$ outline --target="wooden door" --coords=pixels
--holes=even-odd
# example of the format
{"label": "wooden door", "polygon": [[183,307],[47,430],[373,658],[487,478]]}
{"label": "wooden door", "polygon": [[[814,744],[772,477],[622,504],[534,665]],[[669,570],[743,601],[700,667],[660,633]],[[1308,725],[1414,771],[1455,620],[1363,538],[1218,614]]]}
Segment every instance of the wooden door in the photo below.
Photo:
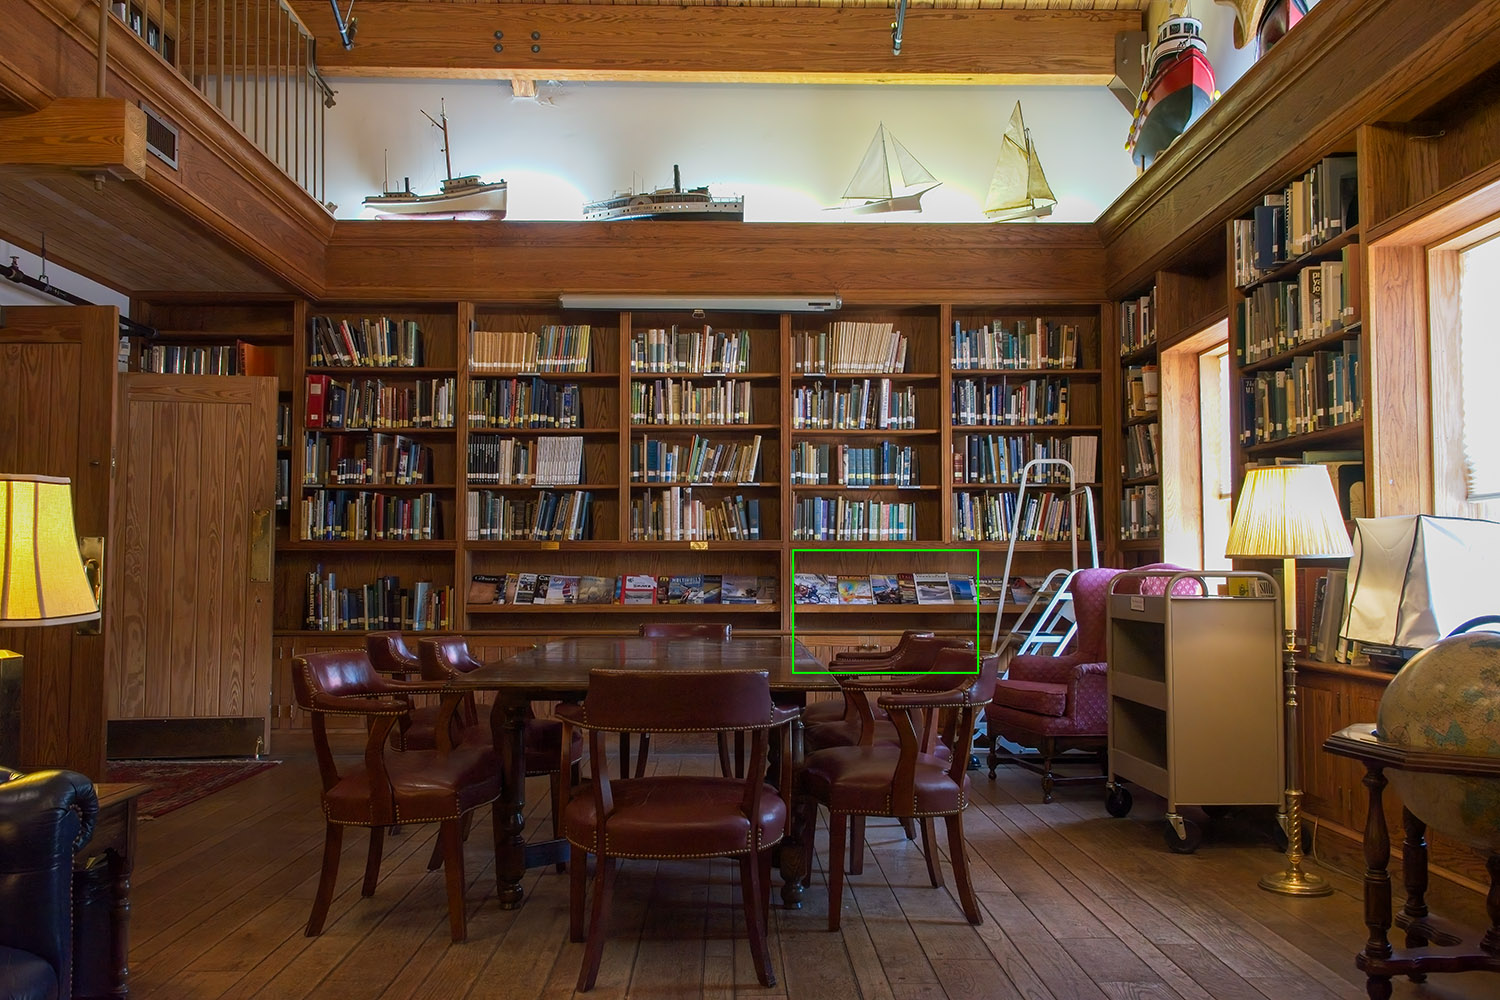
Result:
{"label": "wooden door", "polygon": [[[6,307],[0,311],[0,471],[64,476],[72,479],[75,525],[80,536],[106,537],[110,522],[112,491],[111,461],[119,313],[112,307]],[[24,656],[19,760],[0,761],[20,768],[67,767],[102,781],[105,755],[105,686],[110,652],[106,639],[112,616],[106,596],[101,631],[63,626],[0,630],[0,648],[18,651]]]}
{"label": "wooden door", "polygon": [[111,570],[117,665],[107,688],[110,756],[187,756],[252,753],[267,735],[271,680],[271,553],[273,530],[276,382],[273,378],[134,374],[122,377],[119,398],[118,546]]}

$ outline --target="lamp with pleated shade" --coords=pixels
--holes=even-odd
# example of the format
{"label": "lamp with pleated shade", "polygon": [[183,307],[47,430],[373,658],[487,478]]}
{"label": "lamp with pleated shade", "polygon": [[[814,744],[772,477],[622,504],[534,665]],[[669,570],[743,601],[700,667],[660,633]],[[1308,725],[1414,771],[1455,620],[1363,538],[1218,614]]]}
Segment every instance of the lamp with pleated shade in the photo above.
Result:
{"label": "lamp with pleated shade", "polygon": [[1300,808],[1300,766],[1298,761],[1295,645],[1296,627],[1295,559],[1349,557],[1352,549],[1326,466],[1314,464],[1262,467],[1249,470],[1236,505],[1225,552],[1229,557],[1276,558],[1283,560],[1282,596],[1285,612],[1285,639],[1283,655],[1285,699],[1285,756],[1288,770],[1283,818],[1287,841],[1287,869],[1263,877],[1258,884],[1267,890],[1290,895],[1313,896],[1330,894],[1331,886],[1319,875],[1302,871]]}
{"label": "lamp with pleated shade", "polygon": [[[43,626],[98,620],[100,611],[94,590],[85,573],[74,523],[70,481],[65,478],[0,473],[0,628]],[[18,763],[22,656],[0,648],[0,764]]]}

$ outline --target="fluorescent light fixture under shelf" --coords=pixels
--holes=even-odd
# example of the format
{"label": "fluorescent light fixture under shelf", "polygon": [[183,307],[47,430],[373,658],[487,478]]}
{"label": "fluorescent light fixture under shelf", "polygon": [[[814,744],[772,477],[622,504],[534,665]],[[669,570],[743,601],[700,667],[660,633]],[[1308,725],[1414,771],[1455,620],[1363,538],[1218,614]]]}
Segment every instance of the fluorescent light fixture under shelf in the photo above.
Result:
{"label": "fluorescent light fixture under shelf", "polygon": [[652,311],[715,311],[779,313],[786,312],[822,312],[836,310],[843,306],[840,295],[818,296],[647,295],[586,293],[563,293],[559,299],[561,307],[567,309],[608,309]]}

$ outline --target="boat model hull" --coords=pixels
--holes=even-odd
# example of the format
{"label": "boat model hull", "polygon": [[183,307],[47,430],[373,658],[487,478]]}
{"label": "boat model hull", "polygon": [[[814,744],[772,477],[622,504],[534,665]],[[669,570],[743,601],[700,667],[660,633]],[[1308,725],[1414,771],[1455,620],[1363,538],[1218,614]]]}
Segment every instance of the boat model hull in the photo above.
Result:
{"label": "boat model hull", "polygon": [[744,221],[744,198],[732,198],[701,200],[671,199],[658,201],[644,196],[635,198],[623,204],[597,203],[585,206],[583,217],[585,221],[664,220],[680,221]]}
{"label": "boat model hull", "polygon": [[1215,86],[1213,72],[1206,57],[1195,48],[1188,48],[1172,61],[1163,65],[1161,72],[1152,80],[1140,104],[1133,130],[1132,158],[1139,167],[1146,168],[1211,105]]}
{"label": "boat model hull", "polygon": [[893,197],[868,201],[858,205],[848,206],[848,210],[856,214],[870,214],[904,212],[922,212],[921,196],[933,188],[928,188],[921,191]]}
{"label": "boat model hull", "polygon": [[367,197],[362,204],[378,213],[377,217],[387,219],[491,221],[504,219],[507,211],[508,191],[504,181],[491,184],[470,183],[462,186],[445,185],[445,192],[422,195],[400,192]]}

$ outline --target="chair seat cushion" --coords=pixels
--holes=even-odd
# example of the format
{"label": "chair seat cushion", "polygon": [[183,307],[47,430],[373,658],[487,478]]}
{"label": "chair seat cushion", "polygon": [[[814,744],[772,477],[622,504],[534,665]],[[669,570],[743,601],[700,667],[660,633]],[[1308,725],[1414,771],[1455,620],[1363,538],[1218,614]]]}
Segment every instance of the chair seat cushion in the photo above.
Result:
{"label": "chair seat cushion", "polygon": [[[388,752],[385,758],[395,803],[395,823],[428,822],[457,817],[471,809],[494,800],[500,792],[499,760],[491,747],[463,745],[443,756],[434,750]],[[357,825],[372,825],[374,821],[370,808],[369,774],[362,764],[349,769],[337,784],[324,795],[324,811],[329,822]]]}
{"label": "chair seat cushion", "polygon": [[802,721],[805,726],[819,725],[841,721],[847,709],[845,702],[841,697],[807,704],[803,709]]}
{"label": "chair seat cushion", "polygon": [[[828,748],[856,746],[860,732],[860,724],[857,719],[849,722],[830,722],[808,727],[804,734],[804,752],[809,753]],[[899,747],[899,738],[894,724],[887,719],[874,719],[875,728],[871,744],[878,746]],[[939,742],[934,751],[935,755],[944,762],[951,758],[951,749]]]}
{"label": "chair seat cushion", "polygon": [[834,811],[855,814],[898,816],[948,815],[960,811],[967,805],[968,777],[964,773],[961,786],[947,776],[948,761],[938,756],[923,754],[917,755],[914,802],[897,803],[892,800],[892,779],[901,754],[899,748],[892,746],[868,747],[839,747],[820,750],[808,755],[798,775],[798,792],[812,796]]}
{"label": "chair seat cushion", "polygon": [[0,996],[10,1000],[55,1000],[58,996],[59,982],[56,972],[48,962],[29,952],[0,945]]}
{"label": "chair seat cushion", "polygon": [[1005,706],[1021,711],[1053,717],[1062,717],[1067,709],[1067,688],[1065,684],[1009,679],[1004,679],[996,682],[992,705]]}
{"label": "chair seat cushion", "polygon": [[[702,858],[749,853],[750,849],[751,822],[741,809],[746,787],[743,778],[687,777],[674,775],[610,781],[614,810],[604,823],[602,853],[610,856],[636,858]],[[599,823],[591,785],[579,788],[565,810],[565,837],[573,844],[592,853],[600,854]],[[787,808],[776,789],[763,784],[759,802],[760,820],[764,830],[762,848],[779,842],[787,829]]]}
{"label": "chair seat cushion", "polygon": [[1095,718],[1061,717],[1022,711],[1007,706],[992,703],[985,710],[986,730],[995,733],[1027,746],[1034,745],[1026,742],[1025,737],[1050,736],[1096,736],[1103,740],[1108,727]]}

